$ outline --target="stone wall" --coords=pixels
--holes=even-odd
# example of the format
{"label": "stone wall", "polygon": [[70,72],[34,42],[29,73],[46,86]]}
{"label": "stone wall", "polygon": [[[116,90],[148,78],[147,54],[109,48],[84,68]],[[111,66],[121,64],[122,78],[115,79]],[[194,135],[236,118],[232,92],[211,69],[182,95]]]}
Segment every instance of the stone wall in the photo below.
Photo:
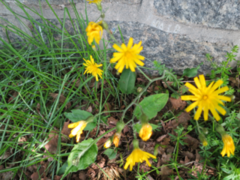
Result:
{"label": "stone wall", "polygon": [[[204,56],[208,53],[212,55],[215,61],[219,62],[225,60],[226,52],[230,51],[233,45],[240,45],[240,17],[240,4],[238,0],[203,0],[199,1],[185,0],[103,0],[103,9],[108,9],[106,13],[106,19],[113,34],[120,40],[120,35],[118,31],[118,25],[120,26],[126,43],[131,36],[136,43],[142,40],[144,49],[142,53],[146,58],[145,64],[149,67],[153,67],[151,61],[155,60],[165,63],[167,67],[172,68],[179,74],[187,67],[195,67],[202,62],[205,62],[201,67],[200,72],[205,73],[209,71],[209,64]],[[66,0],[49,0],[57,14],[62,19],[64,15],[64,7],[68,7],[72,17],[74,17],[74,13],[71,9],[70,3]],[[27,31],[17,20],[2,4],[0,7],[0,16],[8,20]],[[87,4],[88,17],[92,21],[98,20],[99,14],[95,5],[91,4]],[[55,17],[45,0],[41,0],[43,13],[44,16],[54,22]],[[21,0],[22,3],[40,12],[39,4],[38,0]],[[75,5],[79,13],[84,15],[85,5],[85,0],[74,0]],[[21,14],[22,13],[14,0],[5,0],[11,8]],[[0,28],[0,36],[3,37],[5,36],[4,30]],[[35,14],[31,13],[33,18],[39,18]],[[22,21],[27,25],[30,23],[26,20]],[[1,25],[6,22],[0,20]],[[239,60],[240,53],[237,57]]]}

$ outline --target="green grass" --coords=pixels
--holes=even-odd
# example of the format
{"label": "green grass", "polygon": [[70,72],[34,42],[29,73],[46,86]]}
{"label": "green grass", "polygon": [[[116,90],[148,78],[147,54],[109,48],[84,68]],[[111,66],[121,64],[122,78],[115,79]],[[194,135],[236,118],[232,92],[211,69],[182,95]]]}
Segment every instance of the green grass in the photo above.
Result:
{"label": "green grass", "polygon": [[[70,111],[78,104],[80,109],[84,100],[93,105],[96,100],[101,106],[94,105],[101,111],[109,96],[104,98],[104,103],[102,100],[104,95],[102,91],[100,100],[97,96],[96,81],[93,88],[90,87],[92,75],[84,76],[83,58],[88,58],[91,53],[97,62],[102,63],[106,61],[108,49],[105,47],[96,54],[87,43],[86,38],[85,29],[88,21],[83,20],[83,16],[79,14],[74,6],[72,6],[76,17],[74,20],[70,15],[68,9],[64,8],[64,18],[60,19],[56,14],[50,4],[49,5],[58,20],[59,27],[45,18],[35,10],[28,7],[18,2],[17,4],[25,14],[21,15],[15,12],[9,7],[7,3],[2,2],[4,6],[10,10],[27,31],[24,31],[8,21],[8,26],[0,25],[6,32],[6,39],[0,38],[0,40],[3,44],[0,48],[0,67],[1,75],[0,94],[1,98],[0,105],[1,120],[0,129],[0,156],[3,156],[6,152],[11,152],[9,157],[0,159],[0,164],[14,164],[14,166],[1,170],[0,172],[12,171],[16,174],[20,170],[26,170],[27,167],[45,160],[51,156],[54,160],[49,165],[52,172],[57,172],[62,164],[62,157],[67,156],[66,152],[62,152],[61,145],[60,136],[59,136],[58,153],[53,155],[46,152],[44,146],[48,141],[48,133],[55,128],[60,128],[59,135],[66,119],[63,115],[67,103],[71,102]],[[111,95],[118,96],[118,91],[115,84],[115,79],[107,70],[104,77],[107,77],[108,89]],[[73,28],[72,35],[67,31],[64,25],[66,21],[70,22]],[[29,13],[29,11],[36,14],[39,18],[33,19]],[[61,93],[67,99],[63,102],[59,102]],[[24,25],[21,19],[29,20],[29,26]],[[57,93],[58,95],[54,100],[49,93]],[[87,94],[82,92],[83,86],[87,90]],[[20,142],[24,137],[26,141]],[[105,64],[105,69],[109,68]],[[24,178],[24,172],[21,178]],[[13,36],[18,38],[12,39]]]}

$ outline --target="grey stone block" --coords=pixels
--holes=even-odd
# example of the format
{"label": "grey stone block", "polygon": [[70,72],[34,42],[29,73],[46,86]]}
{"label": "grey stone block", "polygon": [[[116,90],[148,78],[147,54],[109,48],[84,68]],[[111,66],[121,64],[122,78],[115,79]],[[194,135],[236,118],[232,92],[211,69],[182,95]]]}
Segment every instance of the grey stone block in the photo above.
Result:
{"label": "grey stone block", "polygon": [[172,20],[188,24],[195,24],[202,25],[208,27],[219,28],[224,29],[239,30],[240,26],[240,5],[239,1],[225,0],[202,0],[198,1],[188,0],[154,0],[154,7],[158,14],[158,15],[163,16]]}
{"label": "grey stone block", "polygon": [[[208,52],[213,57],[215,61],[220,62],[226,59],[225,56],[227,51],[230,51],[233,45],[240,45],[240,33],[238,24],[240,14],[238,10],[240,5],[229,0],[224,1],[210,0],[195,1],[189,0],[102,0],[103,9],[107,11],[105,19],[109,24],[111,30],[120,42],[121,40],[118,30],[118,23],[121,28],[126,44],[130,36],[134,38],[135,43],[142,41],[144,49],[141,54],[146,57],[145,64],[148,67],[153,67],[152,61],[155,60],[162,62],[168,67],[180,74],[186,68],[193,68],[203,62],[205,64],[201,66],[200,72],[205,73],[209,72],[210,68],[209,64],[206,60],[205,56]],[[16,18],[4,7],[0,5],[0,16],[9,21],[30,35],[34,35],[31,25],[28,20],[20,17]],[[35,0],[22,0],[28,7],[35,10],[51,22],[59,27],[61,27],[55,16],[49,7],[45,4],[42,8],[42,13]],[[90,21],[96,21],[100,14],[97,10],[96,5],[85,3],[86,1],[76,0],[74,5],[79,13],[85,18],[85,4],[87,6],[88,17]],[[64,14],[64,7],[68,8],[71,16],[74,20],[76,18],[69,2],[64,0],[56,1],[49,1],[59,18],[63,19],[66,14]],[[21,15],[26,16],[14,1],[8,0],[8,3],[12,9]],[[67,16],[65,26],[69,33],[74,33],[72,26]],[[40,17],[29,10],[27,11],[33,19],[40,19]],[[0,32],[1,37],[5,37],[3,29],[1,27]],[[61,39],[61,35],[57,34],[53,36],[57,39]],[[221,7],[218,13],[216,7]],[[240,53],[237,53],[237,60],[240,56]],[[17,38],[11,35],[12,40]]]}

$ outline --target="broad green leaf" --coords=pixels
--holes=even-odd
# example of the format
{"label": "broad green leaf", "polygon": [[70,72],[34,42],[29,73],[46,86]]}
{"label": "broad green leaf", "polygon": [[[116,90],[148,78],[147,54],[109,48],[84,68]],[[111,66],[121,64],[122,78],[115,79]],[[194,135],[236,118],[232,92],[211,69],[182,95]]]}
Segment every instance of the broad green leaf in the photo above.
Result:
{"label": "broad green leaf", "polygon": [[67,163],[68,161],[68,166],[63,176],[64,177],[68,174],[72,172],[74,172],[85,169],[95,162],[98,151],[97,145],[95,144],[90,145],[94,140],[91,138],[90,138],[86,140],[81,142],[81,143],[76,144],[69,155],[68,158]]}
{"label": "broad green leaf", "polygon": [[106,149],[104,152],[105,156],[106,154],[111,161],[113,159],[116,158],[117,152],[112,149],[108,148],[110,149]]}
{"label": "broad green leaf", "polygon": [[131,71],[130,69],[124,69],[120,77],[119,84],[118,83],[120,90],[123,92],[121,93],[129,94],[133,92],[135,85],[136,77],[136,73]]}
{"label": "broad green leaf", "polygon": [[156,116],[159,111],[165,106],[168,100],[169,95],[168,94],[160,93],[162,94],[157,94],[146,97],[138,104],[140,105],[135,107],[134,114],[138,120],[139,119],[140,119],[141,114],[142,114],[141,110],[139,106],[142,108],[143,112],[147,115],[148,119],[151,119]]}
{"label": "broad green leaf", "polygon": [[[93,116],[92,114],[86,111],[77,109],[78,110],[72,110],[72,112],[70,113],[66,113],[65,111],[64,115],[73,122],[77,122],[81,120],[86,120],[88,117]],[[90,131],[95,128],[97,123],[97,119],[95,118],[94,117],[94,121],[90,123],[88,123],[86,127],[85,126],[84,130],[88,130]]]}

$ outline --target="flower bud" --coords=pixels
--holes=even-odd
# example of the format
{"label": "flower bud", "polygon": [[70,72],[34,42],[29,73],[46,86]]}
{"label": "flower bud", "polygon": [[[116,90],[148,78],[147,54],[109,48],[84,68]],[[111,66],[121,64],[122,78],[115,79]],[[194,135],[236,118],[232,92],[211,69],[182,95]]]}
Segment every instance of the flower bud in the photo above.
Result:
{"label": "flower bud", "polygon": [[87,118],[86,121],[88,123],[93,122],[95,117],[96,116],[91,116]]}
{"label": "flower bud", "polygon": [[208,144],[208,143],[205,136],[203,135],[205,134],[200,133],[198,138],[200,138],[198,139],[202,142],[203,146],[207,146]]}
{"label": "flower bud", "polygon": [[139,93],[143,91],[143,88],[142,87],[138,87],[137,90],[138,94]]}
{"label": "flower bud", "polygon": [[121,133],[117,133],[119,132],[115,133],[113,139],[113,144],[116,146],[114,147],[118,147],[119,146],[119,142],[121,137]]}
{"label": "flower bud", "polygon": [[219,124],[217,124],[215,128],[218,133],[222,136],[226,134],[226,133],[223,127]]}
{"label": "flower bud", "polygon": [[119,121],[116,125],[117,132],[120,133],[121,133],[122,129],[124,128],[125,124],[123,121]]}
{"label": "flower bud", "polygon": [[206,128],[202,128],[202,132],[205,134],[208,134],[208,129]]}
{"label": "flower bud", "polygon": [[108,24],[104,21],[102,21],[102,23],[103,29],[109,30],[108,29]]}
{"label": "flower bud", "polygon": [[104,144],[104,148],[106,148],[106,149],[110,147],[112,142],[111,143],[111,139],[108,139]]}
{"label": "flower bud", "polygon": [[137,139],[134,139],[133,141],[133,145],[134,149],[139,148],[139,143]]}
{"label": "flower bud", "polygon": [[143,124],[141,129],[139,133],[140,138],[144,141],[147,141],[149,138],[150,140],[150,138],[152,134],[152,126],[148,123],[144,124]]}
{"label": "flower bud", "polygon": [[101,3],[96,3],[97,7],[98,10],[101,11],[102,11],[102,7]]}
{"label": "flower bud", "polygon": [[141,124],[145,124],[148,123],[148,117],[143,111],[141,117],[140,115],[140,120]]}

